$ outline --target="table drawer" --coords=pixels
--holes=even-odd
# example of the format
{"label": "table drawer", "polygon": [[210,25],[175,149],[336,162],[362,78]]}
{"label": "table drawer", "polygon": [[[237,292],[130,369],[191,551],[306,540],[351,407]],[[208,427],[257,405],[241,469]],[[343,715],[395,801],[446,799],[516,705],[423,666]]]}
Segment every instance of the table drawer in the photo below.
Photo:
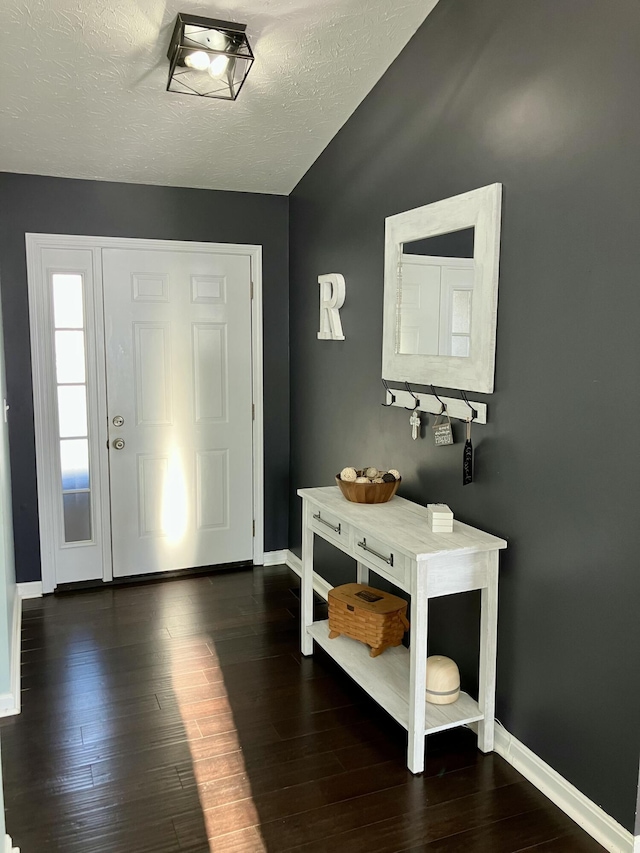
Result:
{"label": "table drawer", "polygon": [[357,560],[369,566],[373,571],[378,572],[384,577],[404,588],[408,588],[407,567],[409,561],[406,556],[393,550],[388,544],[354,528],[353,533],[353,543],[352,550]]}
{"label": "table drawer", "polygon": [[335,543],[344,550],[348,550],[350,546],[350,539],[351,529],[349,525],[344,523],[339,517],[324,509],[313,509],[311,523],[313,531],[322,537],[330,541]]}

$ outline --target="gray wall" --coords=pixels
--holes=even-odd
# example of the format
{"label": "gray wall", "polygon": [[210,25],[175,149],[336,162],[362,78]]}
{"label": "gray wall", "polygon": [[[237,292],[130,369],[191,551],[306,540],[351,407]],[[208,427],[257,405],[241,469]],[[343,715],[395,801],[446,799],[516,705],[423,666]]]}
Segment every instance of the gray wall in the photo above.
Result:
{"label": "gray wall", "polygon": [[286,547],[288,531],[287,500],[289,458],[288,323],[288,198],[281,196],[236,193],[84,181],[0,173],[0,267],[5,328],[7,384],[11,409],[10,430],[16,563],[18,582],[40,579],[40,572],[27,288],[24,234],[30,232],[259,244],[263,245],[265,448],[265,546],[268,551]]}
{"label": "gray wall", "polygon": [[[300,552],[300,507],[295,488],[329,483],[344,465],[396,466],[403,474],[402,496],[424,503],[435,500],[448,502],[459,518],[510,540],[501,573],[497,715],[512,733],[626,827],[633,831],[640,745],[640,565],[640,476],[636,435],[640,416],[637,369],[640,362],[640,241],[637,236],[640,189],[640,49],[640,8],[635,0],[441,0],[422,28],[299,184],[290,199],[292,473],[291,544]],[[408,411],[382,408],[383,392],[380,384],[384,217],[496,181],[504,183],[504,200],[495,393],[488,398],[490,424],[474,428],[476,483],[462,488],[462,431],[458,425],[455,446],[435,449],[429,426],[422,441],[411,441]],[[477,648],[477,597],[443,599],[432,605],[433,650],[459,660],[466,685],[474,689]],[[318,342],[318,274],[335,271],[345,275],[348,295],[341,313],[346,342]],[[353,568],[321,547],[322,568],[335,581],[352,577]]]}

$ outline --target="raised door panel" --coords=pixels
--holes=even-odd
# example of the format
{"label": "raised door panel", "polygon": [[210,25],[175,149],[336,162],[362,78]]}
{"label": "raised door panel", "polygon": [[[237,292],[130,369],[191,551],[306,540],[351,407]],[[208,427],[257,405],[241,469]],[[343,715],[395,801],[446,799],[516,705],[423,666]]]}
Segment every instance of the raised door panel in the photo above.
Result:
{"label": "raised door panel", "polygon": [[140,537],[164,535],[162,498],[165,493],[168,469],[168,456],[139,455],[138,460],[138,477],[137,486],[139,518],[139,533]]}
{"label": "raised door panel", "polygon": [[227,397],[228,393],[228,372],[227,329],[226,324],[216,324],[194,323],[193,328],[193,362],[195,417],[195,423],[228,421]]}
{"label": "raised door panel", "polygon": [[145,323],[135,322],[133,326],[134,348],[134,375],[136,406],[136,423],[142,425],[170,424],[172,420],[171,389],[171,348],[170,344],[171,328],[169,323]]}
{"label": "raised door panel", "polygon": [[229,524],[229,450],[224,450],[199,451],[196,455],[196,503],[197,525],[198,529],[220,529],[227,528]]}

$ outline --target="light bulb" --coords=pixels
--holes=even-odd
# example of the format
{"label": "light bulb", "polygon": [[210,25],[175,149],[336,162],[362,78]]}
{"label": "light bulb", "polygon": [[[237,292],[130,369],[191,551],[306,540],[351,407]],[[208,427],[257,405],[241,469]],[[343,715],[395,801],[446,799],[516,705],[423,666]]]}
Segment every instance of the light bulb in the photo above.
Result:
{"label": "light bulb", "polygon": [[203,51],[195,51],[195,52],[187,54],[184,61],[187,66],[195,70],[204,71],[208,69],[210,64],[209,59],[209,55]]}
{"label": "light bulb", "polygon": [[222,55],[217,55],[211,62],[208,71],[211,77],[216,78],[223,76],[227,69],[229,62],[229,57]]}

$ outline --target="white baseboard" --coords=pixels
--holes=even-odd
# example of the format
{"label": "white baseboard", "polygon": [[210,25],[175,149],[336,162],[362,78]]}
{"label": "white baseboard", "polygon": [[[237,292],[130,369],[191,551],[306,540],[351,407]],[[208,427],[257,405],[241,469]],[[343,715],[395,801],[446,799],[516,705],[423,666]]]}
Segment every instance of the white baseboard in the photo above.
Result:
{"label": "white baseboard", "polygon": [[267,552],[264,553],[264,566],[271,566],[285,564],[287,561],[287,549],[275,551]]}
{"label": "white baseboard", "polygon": [[[314,572],[313,577],[313,588],[316,593],[326,601],[328,597],[328,593],[333,587],[323,578]],[[302,563],[300,558],[291,551],[286,551],[286,563],[300,578],[302,574]]]}
{"label": "white baseboard", "polygon": [[21,687],[20,674],[21,652],[21,631],[22,609],[21,598],[17,593],[14,598],[13,615],[12,620],[10,674],[10,692],[0,694],[0,717],[12,716],[20,713],[21,707]]}
{"label": "white baseboard", "polygon": [[43,596],[43,587],[41,581],[18,583],[17,586],[18,595],[23,599],[29,599],[38,598]]}
{"label": "white baseboard", "polygon": [[5,835],[5,853],[20,853],[19,848],[13,846],[11,837],[9,835]]}
{"label": "white baseboard", "polygon": [[640,853],[640,836],[636,838],[603,810],[500,725],[496,723],[495,734],[495,751],[513,766],[528,780],[606,849],[612,853]]}

